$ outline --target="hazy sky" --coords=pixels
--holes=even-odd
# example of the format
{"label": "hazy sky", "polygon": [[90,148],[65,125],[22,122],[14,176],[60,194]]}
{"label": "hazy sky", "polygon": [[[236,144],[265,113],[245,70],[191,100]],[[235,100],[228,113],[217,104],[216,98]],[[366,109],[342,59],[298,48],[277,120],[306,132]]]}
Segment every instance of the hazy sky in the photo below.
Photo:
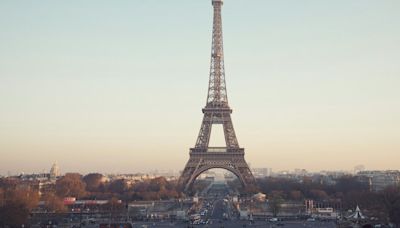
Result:
{"label": "hazy sky", "polygon": [[[58,161],[62,172],[132,172],[154,170],[181,170],[188,159],[189,148],[194,146],[202,118],[201,110],[206,101],[210,55],[212,22],[211,0],[192,0],[58,1],[50,0],[34,1],[0,0],[0,174],[48,170],[54,161]],[[400,169],[400,0],[338,0],[332,1],[310,0],[225,0],[223,16],[226,74],[229,102],[234,111],[232,117],[240,145],[246,148],[246,160],[254,167],[270,167],[276,170],[303,168],[311,170],[332,169],[352,169],[355,165],[363,164],[369,169]]]}

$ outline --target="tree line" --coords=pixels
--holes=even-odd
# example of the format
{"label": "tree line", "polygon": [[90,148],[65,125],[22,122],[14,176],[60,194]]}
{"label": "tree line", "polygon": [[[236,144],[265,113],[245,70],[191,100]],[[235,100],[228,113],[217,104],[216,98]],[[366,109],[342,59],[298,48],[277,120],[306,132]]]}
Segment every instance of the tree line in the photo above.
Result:
{"label": "tree line", "polygon": [[309,177],[304,177],[300,180],[272,177],[268,177],[257,180],[258,184],[259,190],[267,195],[275,203],[282,200],[289,201],[303,201],[307,199],[314,200],[326,205],[339,205],[342,211],[346,211],[350,209],[354,210],[358,204],[364,210],[370,213],[400,226],[400,186],[389,186],[385,189],[377,192],[371,191],[368,184],[360,181],[357,177],[348,175],[336,178],[333,183],[328,184],[321,181],[314,181]]}
{"label": "tree line", "polygon": [[27,183],[15,178],[0,178],[0,227],[11,226],[20,226],[28,223],[29,216],[33,209],[37,208],[40,200],[44,203],[43,208],[49,212],[62,213],[68,211],[63,202],[65,197],[73,197],[80,200],[107,200],[110,202],[105,207],[114,208],[123,206],[119,200],[126,202],[138,200],[161,200],[181,197],[181,193],[176,190],[176,181],[169,181],[164,177],[159,177],[147,180],[139,181],[133,183],[128,180],[122,179],[118,179],[111,181],[103,181],[104,175],[97,173],[93,173],[83,176],[77,173],[68,173],[56,180],[55,184],[44,191],[39,196],[39,191],[37,183]]}
{"label": "tree line", "polygon": [[[104,181],[104,176],[98,173],[94,173],[83,176],[77,173],[68,173],[57,180],[52,188],[48,189],[39,196],[38,189],[22,183],[18,179],[6,178],[0,179],[0,227],[7,225],[16,225],[27,224],[30,212],[37,207],[39,201],[43,201],[45,210],[62,213],[67,210],[62,199],[66,197],[75,197],[82,200],[109,200],[109,207],[114,208],[118,206],[118,200],[125,202],[140,200],[163,200],[183,197],[182,193],[178,190],[176,181],[169,181],[162,177],[134,182],[124,179],[118,179],[110,181]],[[277,205],[283,201],[296,201],[300,202],[306,199],[311,199],[319,202],[338,203],[342,210],[354,209],[357,204],[363,209],[377,214],[381,217],[385,217],[392,222],[400,225],[400,186],[391,186],[380,192],[370,191],[369,186],[352,176],[344,176],[335,179],[334,183],[329,184],[312,180],[308,177],[298,180],[270,177],[257,180],[257,191],[265,193],[272,203]],[[251,192],[257,192],[254,188]]]}

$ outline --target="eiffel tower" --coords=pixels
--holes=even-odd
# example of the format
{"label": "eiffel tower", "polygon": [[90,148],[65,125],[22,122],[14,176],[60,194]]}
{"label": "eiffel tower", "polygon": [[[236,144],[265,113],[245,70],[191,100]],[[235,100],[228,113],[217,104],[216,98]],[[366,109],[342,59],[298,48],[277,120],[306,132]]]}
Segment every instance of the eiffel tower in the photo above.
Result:
{"label": "eiffel tower", "polygon": [[[179,179],[178,184],[186,192],[190,189],[196,178],[202,173],[213,168],[221,168],[229,171],[236,175],[244,187],[248,187],[255,184],[255,180],[244,158],[244,148],[240,148],[234,129],[231,117],[232,109],[229,107],[225,79],[224,60],[223,45],[222,26],[221,9],[223,4],[223,0],[211,0],[214,10],[212,44],[210,73],[209,80],[208,93],[206,105],[202,110],[204,114],[199,134],[194,148],[190,148],[190,157]],[[223,128],[226,146],[224,147],[209,147],[210,135],[213,124],[222,124]]]}

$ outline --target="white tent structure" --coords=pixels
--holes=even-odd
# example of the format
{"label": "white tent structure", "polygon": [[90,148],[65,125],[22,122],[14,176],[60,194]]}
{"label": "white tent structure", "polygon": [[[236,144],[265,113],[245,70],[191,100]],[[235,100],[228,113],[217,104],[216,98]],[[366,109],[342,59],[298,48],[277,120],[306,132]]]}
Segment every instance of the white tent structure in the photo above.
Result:
{"label": "white tent structure", "polygon": [[358,205],[357,205],[356,209],[354,213],[347,218],[354,220],[358,220],[365,219],[365,216],[362,214],[360,209]]}

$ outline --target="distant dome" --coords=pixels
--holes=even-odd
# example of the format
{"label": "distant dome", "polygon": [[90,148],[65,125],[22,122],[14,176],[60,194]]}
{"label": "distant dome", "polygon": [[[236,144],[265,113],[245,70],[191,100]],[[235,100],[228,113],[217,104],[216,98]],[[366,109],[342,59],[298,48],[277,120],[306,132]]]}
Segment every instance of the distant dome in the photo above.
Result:
{"label": "distant dome", "polygon": [[56,161],[51,168],[50,172],[50,176],[51,178],[55,178],[61,175],[59,167]]}

